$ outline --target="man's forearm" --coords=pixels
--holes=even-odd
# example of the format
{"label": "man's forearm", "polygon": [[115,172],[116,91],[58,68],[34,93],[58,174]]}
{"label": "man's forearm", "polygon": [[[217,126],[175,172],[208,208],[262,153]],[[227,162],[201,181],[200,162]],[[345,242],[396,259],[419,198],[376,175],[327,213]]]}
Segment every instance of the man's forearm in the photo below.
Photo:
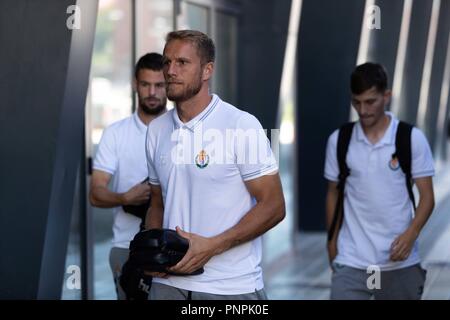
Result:
{"label": "man's forearm", "polygon": [[148,209],[145,224],[145,228],[148,229],[158,229],[162,228],[163,220],[163,208],[154,206],[156,207],[151,207]]}
{"label": "man's forearm", "polygon": [[415,214],[414,219],[413,219],[409,228],[414,233],[416,237],[418,237],[422,229],[428,220],[433,210],[434,206],[434,198],[432,194],[431,195],[421,196]]}
{"label": "man's forearm", "polygon": [[125,201],[123,193],[116,193],[111,191],[105,187],[95,187],[92,191],[91,189],[90,200],[91,204],[96,207],[106,208],[110,208],[119,206],[123,205]]}
{"label": "man's forearm", "polygon": [[328,191],[326,197],[326,209],[325,207],[326,213],[326,226],[327,230],[330,230],[334,216],[337,199],[338,195],[337,191]]}
{"label": "man's forearm", "polygon": [[267,203],[259,202],[233,227],[213,238],[213,239],[217,244],[217,254],[218,254],[238,245],[251,240],[263,234],[281,221],[285,215],[285,208],[284,201],[273,202],[267,201]]}

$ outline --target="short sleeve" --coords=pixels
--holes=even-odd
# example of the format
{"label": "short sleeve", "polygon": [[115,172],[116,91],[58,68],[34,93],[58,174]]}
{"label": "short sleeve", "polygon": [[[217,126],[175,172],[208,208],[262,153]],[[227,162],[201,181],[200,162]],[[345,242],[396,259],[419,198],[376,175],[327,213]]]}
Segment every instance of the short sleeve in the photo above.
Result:
{"label": "short sleeve", "polygon": [[417,128],[413,128],[411,140],[412,165],[411,172],[413,178],[419,178],[423,177],[434,176],[435,171],[434,168],[434,163],[431,150],[428,142],[425,136],[422,131]]}
{"label": "short sleeve", "polygon": [[339,169],[337,159],[337,144],[338,134],[339,130],[335,130],[330,136],[327,143],[326,152],[325,166],[324,171],[324,176],[327,180],[337,182],[339,181],[338,176],[339,178]]}
{"label": "short sleeve", "polygon": [[278,165],[271,148],[269,140],[259,121],[252,115],[248,113],[244,113],[239,119],[235,131],[235,160],[239,169],[241,177],[245,181],[252,180],[262,176],[274,173],[278,170]]}
{"label": "short sleeve", "polygon": [[146,138],[146,142],[145,144],[148,173],[149,180],[150,184],[156,185],[160,185],[160,183],[155,167],[155,152],[156,138],[155,134],[152,130],[151,124],[150,124],[147,129]]}
{"label": "short sleeve", "polygon": [[102,137],[98,146],[97,152],[94,160],[93,167],[94,170],[98,170],[106,172],[112,175],[116,172],[118,165],[117,142],[114,132],[112,127],[107,127],[103,132]]}

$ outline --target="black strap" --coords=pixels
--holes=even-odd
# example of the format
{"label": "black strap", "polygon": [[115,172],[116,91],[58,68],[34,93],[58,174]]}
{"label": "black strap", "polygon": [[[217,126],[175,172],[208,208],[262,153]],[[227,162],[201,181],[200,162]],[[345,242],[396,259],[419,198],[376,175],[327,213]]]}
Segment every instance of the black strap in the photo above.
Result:
{"label": "black strap", "polygon": [[337,184],[338,192],[338,196],[334,212],[332,223],[328,232],[328,241],[332,241],[335,232],[339,230],[342,224],[343,220],[344,211],[343,207],[345,182],[350,173],[350,170],[346,162],[346,157],[355,122],[351,122],[342,126],[339,131],[337,145],[337,159],[339,168],[338,185]]}
{"label": "black strap", "polygon": [[412,186],[413,186],[412,180],[411,165],[412,152],[411,151],[411,135],[413,126],[405,122],[400,121],[397,128],[396,139],[395,143],[396,149],[395,153],[392,155],[392,159],[398,158],[397,159],[402,170],[405,175],[406,185],[409,196],[415,211],[416,209],[416,204]]}

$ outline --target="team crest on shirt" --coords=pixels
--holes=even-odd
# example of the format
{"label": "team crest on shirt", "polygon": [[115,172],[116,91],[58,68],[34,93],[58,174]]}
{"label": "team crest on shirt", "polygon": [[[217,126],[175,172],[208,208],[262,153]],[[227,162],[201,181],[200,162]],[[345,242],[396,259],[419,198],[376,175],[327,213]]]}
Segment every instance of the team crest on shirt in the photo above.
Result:
{"label": "team crest on shirt", "polygon": [[394,171],[398,170],[400,167],[400,165],[397,157],[393,155],[391,160],[389,161],[389,165],[388,163],[390,169]]}
{"label": "team crest on shirt", "polygon": [[197,156],[195,158],[195,162],[197,167],[201,169],[205,168],[208,165],[210,157],[209,156],[204,150],[201,150]]}

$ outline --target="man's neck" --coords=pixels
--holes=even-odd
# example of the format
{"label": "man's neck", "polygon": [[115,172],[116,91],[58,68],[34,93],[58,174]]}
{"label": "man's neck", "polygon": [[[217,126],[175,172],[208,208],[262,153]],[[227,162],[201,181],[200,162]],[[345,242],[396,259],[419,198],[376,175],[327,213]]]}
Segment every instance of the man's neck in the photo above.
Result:
{"label": "man's neck", "polygon": [[188,100],[182,102],[178,102],[176,105],[178,116],[183,123],[188,122],[194,118],[207,108],[213,97],[209,94],[207,86],[201,90],[198,94]]}
{"label": "man's neck", "polygon": [[382,139],[386,131],[390,124],[391,118],[388,114],[384,114],[379,121],[372,126],[370,127],[364,127],[362,126],[364,133],[369,141],[373,144],[375,144]]}
{"label": "man's neck", "polygon": [[146,113],[140,108],[139,107],[137,113],[139,118],[146,126],[154,119],[164,112],[164,111],[159,114],[155,115],[150,115]]}

